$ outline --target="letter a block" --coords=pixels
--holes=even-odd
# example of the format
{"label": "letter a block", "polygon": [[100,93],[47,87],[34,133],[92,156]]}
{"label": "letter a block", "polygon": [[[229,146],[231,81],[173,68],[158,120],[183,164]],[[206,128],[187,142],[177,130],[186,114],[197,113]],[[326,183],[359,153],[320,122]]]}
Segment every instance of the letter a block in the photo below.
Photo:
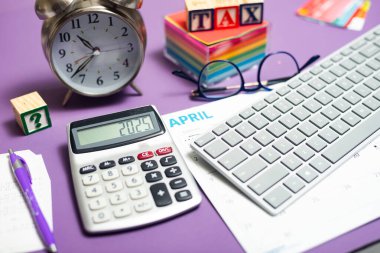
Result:
{"label": "letter a block", "polygon": [[188,14],[187,21],[188,32],[204,31],[213,30],[214,28],[214,11],[212,1],[208,0],[186,0],[186,9]]}
{"label": "letter a block", "polygon": [[[258,24],[262,23],[263,19],[263,3],[248,3],[246,4],[241,4],[240,7],[240,25],[245,25]],[[243,0],[243,2],[249,2],[249,0]]]}
{"label": "letter a block", "polygon": [[28,135],[42,130],[51,127],[51,122],[47,105],[41,97],[37,92],[33,92],[10,100],[15,114],[16,119],[19,125],[22,129],[25,135]]}
{"label": "letter a block", "polygon": [[230,6],[228,7],[224,7],[216,8],[215,11],[215,26],[214,24],[215,29],[235,28],[239,26],[239,20],[238,16],[239,10],[238,6]]}

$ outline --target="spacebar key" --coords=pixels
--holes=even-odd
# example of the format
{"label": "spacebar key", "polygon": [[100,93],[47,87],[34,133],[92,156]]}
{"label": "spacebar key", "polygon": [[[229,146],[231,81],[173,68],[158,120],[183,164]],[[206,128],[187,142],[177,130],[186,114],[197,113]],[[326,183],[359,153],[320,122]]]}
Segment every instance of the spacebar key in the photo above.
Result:
{"label": "spacebar key", "polygon": [[325,150],[322,154],[323,158],[324,157],[332,163],[335,163],[341,159],[347,154],[364,141],[376,132],[380,127],[380,111],[376,111],[367,119],[355,127],[350,130],[347,134],[343,136],[339,139],[332,145]]}

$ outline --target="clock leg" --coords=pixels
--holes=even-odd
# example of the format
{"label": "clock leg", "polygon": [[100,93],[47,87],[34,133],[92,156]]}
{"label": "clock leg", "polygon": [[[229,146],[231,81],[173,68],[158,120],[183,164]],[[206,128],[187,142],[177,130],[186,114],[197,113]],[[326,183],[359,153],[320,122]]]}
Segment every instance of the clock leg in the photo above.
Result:
{"label": "clock leg", "polygon": [[130,85],[130,87],[138,93],[138,95],[143,95],[143,94],[139,88],[133,83],[135,82],[131,82]]}
{"label": "clock leg", "polygon": [[67,93],[66,93],[62,102],[62,106],[66,106],[66,105],[68,101],[71,97],[73,93],[72,89],[68,89]]}

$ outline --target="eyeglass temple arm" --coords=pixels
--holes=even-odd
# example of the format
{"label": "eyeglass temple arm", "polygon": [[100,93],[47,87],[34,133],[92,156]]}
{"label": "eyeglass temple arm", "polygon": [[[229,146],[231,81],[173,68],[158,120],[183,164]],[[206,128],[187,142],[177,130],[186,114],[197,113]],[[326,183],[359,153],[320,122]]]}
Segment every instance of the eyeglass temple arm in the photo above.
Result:
{"label": "eyeglass temple arm", "polygon": [[306,68],[320,58],[320,55],[315,55],[311,57],[304,65],[300,67],[299,72],[300,72]]}
{"label": "eyeglass temple arm", "polygon": [[194,83],[197,84],[199,83],[190,76],[184,72],[180,70],[176,70],[171,73],[176,76],[184,79]]}

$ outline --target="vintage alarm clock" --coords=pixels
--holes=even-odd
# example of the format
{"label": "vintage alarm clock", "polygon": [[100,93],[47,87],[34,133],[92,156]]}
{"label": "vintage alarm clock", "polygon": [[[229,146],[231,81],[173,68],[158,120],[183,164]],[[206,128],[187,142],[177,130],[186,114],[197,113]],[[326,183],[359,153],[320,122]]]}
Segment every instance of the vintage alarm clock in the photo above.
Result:
{"label": "vintage alarm clock", "polygon": [[140,94],[139,90],[132,82],[139,71],[144,59],[146,44],[146,32],[143,20],[137,9],[141,7],[143,0],[37,0],[35,6],[36,15],[45,21],[42,28],[42,44],[45,55],[54,73],[69,89],[64,99],[63,104],[67,102],[73,92],[88,96],[97,97],[111,95],[129,85]]}

